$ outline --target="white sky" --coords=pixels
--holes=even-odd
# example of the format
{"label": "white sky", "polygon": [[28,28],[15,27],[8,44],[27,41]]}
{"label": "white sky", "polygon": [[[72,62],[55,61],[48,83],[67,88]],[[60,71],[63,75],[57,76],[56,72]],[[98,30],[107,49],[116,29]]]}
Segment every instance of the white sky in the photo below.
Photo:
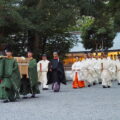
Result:
{"label": "white sky", "polygon": [[[120,33],[117,33],[117,34],[114,40],[114,44],[112,48],[110,48],[111,50],[116,49],[120,49]],[[79,43],[71,49],[70,52],[75,52],[82,51],[86,51],[82,44],[80,43]],[[78,37],[81,39],[79,35]]]}

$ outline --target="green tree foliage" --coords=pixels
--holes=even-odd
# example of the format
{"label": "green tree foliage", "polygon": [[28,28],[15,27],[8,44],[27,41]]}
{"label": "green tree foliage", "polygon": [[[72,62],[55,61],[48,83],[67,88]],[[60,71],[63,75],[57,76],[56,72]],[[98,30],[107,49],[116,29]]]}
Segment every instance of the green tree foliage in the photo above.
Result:
{"label": "green tree foliage", "polygon": [[0,0],[0,41],[1,43],[5,43],[5,42],[9,43],[13,42],[9,39],[9,36],[14,34],[14,33],[18,32],[23,28],[24,24],[23,20],[21,16],[18,11],[19,7],[18,6],[18,1],[16,0]]}
{"label": "green tree foliage", "polygon": [[94,24],[90,26],[83,32],[82,33],[81,38],[82,36],[82,42],[85,48],[88,49],[95,51],[96,49],[96,51],[99,50],[107,50],[113,46],[113,40],[115,36],[115,32],[112,24],[111,26],[110,24],[103,27],[98,25],[94,23]]}
{"label": "green tree foliage", "polygon": [[[23,28],[23,31],[21,31],[22,37],[24,36],[24,38],[19,38],[19,43],[25,43],[24,45],[22,44],[22,46],[26,46],[29,49],[33,50],[33,53],[34,51],[36,57],[40,55],[40,54],[47,53],[49,54],[53,52],[54,51],[58,51],[64,55],[65,55],[66,51],[67,53],[71,47],[76,43],[77,39],[68,32],[67,29],[68,26],[74,24],[75,16],[75,11],[73,11],[73,7],[72,4],[70,4],[68,0],[57,0],[59,1],[53,0],[28,0],[21,0],[23,1],[19,4],[20,6],[20,14],[23,18],[24,22],[26,19],[27,23]],[[12,38],[15,40],[16,38],[16,36]],[[61,47],[61,46],[65,46],[66,47]],[[27,33],[27,37],[26,35]],[[73,39],[74,37],[74,41]]]}
{"label": "green tree foliage", "polygon": [[102,48],[106,49],[110,48],[113,44],[113,39],[115,35],[115,31],[114,26],[118,32],[119,30],[119,13],[120,15],[119,8],[119,0],[0,0],[0,43],[9,43],[13,45],[14,53],[18,56],[25,55],[26,49],[32,49],[36,57],[44,53],[51,55],[53,51],[58,51],[64,55],[72,47],[78,42],[77,38],[71,34],[71,31],[80,31],[83,39],[82,42],[86,49],[93,49],[93,50]]}
{"label": "green tree foliage", "polygon": [[92,1],[88,1],[89,6],[92,6],[92,9],[87,11],[89,12],[84,12],[88,14],[85,15],[92,15],[90,16],[86,16],[80,17],[78,21],[77,21],[75,26],[74,27],[70,27],[74,30],[79,30],[81,32],[82,42],[85,48],[91,50],[106,50],[112,47],[113,45],[113,41],[115,36],[115,32],[114,23],[115,23],[114,19],[109,11],[109,1],[103,0],[96,0]]}
{"label": "green tree foliage", "polygon": [[120,0],[110,0],[109,5],[109,11],[113,17],[114,18],[115,26],[116,31],[119,32],[120,30]]}

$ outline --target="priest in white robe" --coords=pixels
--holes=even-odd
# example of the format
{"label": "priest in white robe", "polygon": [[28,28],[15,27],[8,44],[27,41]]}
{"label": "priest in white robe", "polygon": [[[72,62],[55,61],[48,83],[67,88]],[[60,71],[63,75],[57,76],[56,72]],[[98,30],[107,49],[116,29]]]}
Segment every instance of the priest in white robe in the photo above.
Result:
{"label": "priest in white robe", "polygon": [[50,63],[47,59],[47,56],[45,54],[42,56],[42,60],[37,63],[38,79],[42,86],[43,90],[48,90],[48,85],[47,84],[48,80],[47,76],[49,64]]}
{"label": "priest in white robe", "polygon": [[101,65],[102,67],[101,66],[102,70],[101,78],[102,80],[102,84],[103,88],[110,88],[112,86],[112,82],[111,81],[112,75],[110,69],[111,71],[111,62],[107,59],[106,55],[102,61]]}
{"label": "priest in white robe", "polygon": [[83,79],[82,65],[82,63],[83,62],[79,61],[79,57],[76,57],[76,61],[72,66],[72,73],[73,77],[72,75],[73,79],[73,85],[72,83],[73,87],[74,88],[81,88],[85,87],[85,83]]}
{"label": "priest in white robe", "polygon": [[116,63],[117,75],[118,85],[120,85],[120,57],[119,55],[117,61],[116,59]]}

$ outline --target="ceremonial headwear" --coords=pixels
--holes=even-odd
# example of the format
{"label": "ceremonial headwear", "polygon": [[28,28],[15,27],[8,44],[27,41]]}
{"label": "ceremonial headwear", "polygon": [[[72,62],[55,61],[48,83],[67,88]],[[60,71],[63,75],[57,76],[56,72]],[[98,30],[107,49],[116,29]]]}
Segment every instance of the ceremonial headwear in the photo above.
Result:
{"label": "ceremonial headwear", "polygon": [[13,52],[12,45],[11,47],[10,45],[6,47],[5,52]]}
{"label": "ceremonial headwear", "polygon": [[53,54],[58,54],[58,52],[56,51],[54,51]]}
{"label": "ceremonial headwear", "polygon": [[43,54],[42,57],[47,57],[47,55],[45,54]]}
{"label": "ceremonial headwear", "polygon": [[32,50],[28,50],[28,53],[33,53],[33,51]]}

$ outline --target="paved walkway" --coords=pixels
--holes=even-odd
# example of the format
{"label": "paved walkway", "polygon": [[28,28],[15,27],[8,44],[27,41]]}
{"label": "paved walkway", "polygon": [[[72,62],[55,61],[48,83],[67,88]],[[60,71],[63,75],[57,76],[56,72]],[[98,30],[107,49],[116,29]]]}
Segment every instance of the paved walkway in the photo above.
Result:
{"label": "paved walkway", "polygon": [[60,93],[53,93],[51,90],[47,91],[41,91],[41,94],[37,96],[39,98],[23,100],[24,99],[22,99],[17,102],[13,103],[8,103],[4,104],[0,101],[0,120],[120,120],[120,86],[118,86],[116,82],[111,89],[104,89],[99,85],[94,86],[90,88],[76,89],[75,90],[71,88],[71,82],[69,82],[67,86],[62,85],[62,88]]}

